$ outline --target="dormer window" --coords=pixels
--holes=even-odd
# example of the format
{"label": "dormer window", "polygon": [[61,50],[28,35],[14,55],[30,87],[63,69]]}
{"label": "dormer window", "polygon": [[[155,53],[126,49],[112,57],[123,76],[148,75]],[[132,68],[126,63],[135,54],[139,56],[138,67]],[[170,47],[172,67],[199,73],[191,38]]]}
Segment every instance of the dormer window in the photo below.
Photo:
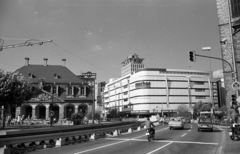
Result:
{"label": "dormer window", "polygon": [[84,96],[86,95],[86,86],[81,86],[83,87],[79,87],[79,95]]}
{"label": "dormer window", "polygon": [[51,87],[51,91],[53,95],[54,94],[58,95],[58,85]]}
{"label": "dormer window", "polygon": [[59,79],[59,76],[56,74],[54,74],[54,79]]}
{"label": "dormer window", "polygon": [[67,87],[66,88],[66,95],[73,95],[74,93],[73,89],[74,91],[74,87],[73,86],[69,86]]}
{"label": "dormer window", "polygon": [[29,78],[33,78],[33,74],[31,73],[28,74]]}

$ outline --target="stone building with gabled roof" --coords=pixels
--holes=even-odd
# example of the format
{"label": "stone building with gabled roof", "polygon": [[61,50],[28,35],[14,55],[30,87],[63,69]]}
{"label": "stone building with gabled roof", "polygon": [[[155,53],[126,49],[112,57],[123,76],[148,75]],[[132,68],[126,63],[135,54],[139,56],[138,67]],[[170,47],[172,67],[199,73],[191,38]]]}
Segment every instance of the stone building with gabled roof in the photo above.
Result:
{"label": "stone building with gabled roof", "polygon": [[15,115],[11,114],[14,116],[23,115],[27,118],[28,117],[34,117],[37,119],[48,119],[50,110],[54,111],[54,117],[57,119],[61,119],[70,118],[73,113],[81,112],[85,115],[92,110],[93,98],[93,93],[91,85],[89,85],[89,80],[85,80],[80,78],[69,70],[66,66],[66,59],[62,59],[63,63],[62,65],[48,65],[48,59],[44,58],[44,65],[37,65],[29,64],[29,58],[25,58],[25,65],[15,71],[24,75],[28,79],[31,84],[32,89],[33,93],[32,98],[28,101],[23,103],[22,106],[15,109]]}

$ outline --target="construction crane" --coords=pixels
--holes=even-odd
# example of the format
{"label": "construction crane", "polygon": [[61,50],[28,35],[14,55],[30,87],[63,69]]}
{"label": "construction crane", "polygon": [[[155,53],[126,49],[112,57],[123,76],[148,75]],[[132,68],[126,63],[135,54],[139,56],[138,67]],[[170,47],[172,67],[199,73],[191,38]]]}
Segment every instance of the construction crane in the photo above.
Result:
{"label": "construction crane", "polygon": [[45,43],[52,42],[52,40],[42,40],[32,39],[28,40],[23,43],[11,45],[3,46],[4,42],[4,40],[0,38],[0,51],[2,51],[4,49],[14,48],[18,47],[27,46],[39,45],[43,45]]}

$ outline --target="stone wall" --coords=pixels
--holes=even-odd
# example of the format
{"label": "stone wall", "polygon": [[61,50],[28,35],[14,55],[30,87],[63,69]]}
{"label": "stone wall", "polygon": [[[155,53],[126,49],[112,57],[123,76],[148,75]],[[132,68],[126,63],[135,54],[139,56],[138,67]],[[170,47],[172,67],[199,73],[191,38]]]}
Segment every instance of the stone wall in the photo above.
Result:
{"label": "stone wall", "polygon": [[[226,41],[221,43],[221,48],[222,58],[230,63],[234,67],[233,61],[233,57],[235,57],[235,61],[239,61],[240,57],[235,47],[234,55],[233,52],[233,46],[236,47],[236,41],[232,41],[232,35],[229,22],[229,9],[228,0],[216,0],[217,12],[219,20],[219,29],[220,37],[219,41],[223,40],[227,40]],[[224,77],[226,93],[226,105],[229,106],[230,106],[231,99],[231,95],[236,93],[232,88],[232,86],[231,86],[234,81],[234,80],[231,73],[224,73]],[[240,79],[240,64],[239,66],[236,62],[235,64],[237,72],[236,80],[239,79]],[[226,62],[223,62],[223,70],[226,72],[231,70],[229,66]],[[236,18],[231,20],[232,23],[237,20]],[[240,35],[240,34],[236,34],[236,36]],[[233,33],[233,28],[232,31]]]}

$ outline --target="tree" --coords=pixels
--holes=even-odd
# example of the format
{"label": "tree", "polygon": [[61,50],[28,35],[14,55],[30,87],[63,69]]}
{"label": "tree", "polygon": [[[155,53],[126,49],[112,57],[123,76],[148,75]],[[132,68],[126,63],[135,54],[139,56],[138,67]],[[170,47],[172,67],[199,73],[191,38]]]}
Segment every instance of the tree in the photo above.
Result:
{"label": "tree", "polygon": [[16,72],[6,72],[6,73],[2,70],[0,70],[0,105],[3,106],[4,106],[3,115],[3,129],[5,126],[5,122],[7,109],[12,107],[15,106],[19,106],[25,101],[29,100],[31,97],[30,84],[27,80],[23,75]]}
{"label": "tree", "polygon": [[183,104],[177,106],[179,107],[177,108],[178,112],[189,112],[189,107],[187,105]]}
{"label": "tree", "polygon": [[117,110],[118,109],[112,109],[109,111],[109,115],[108,113],[107,118],[119,118],[120,116],[120,115]]}
{"label": "tree", "polygon": [[193,107],[194,114],[193,112],[194,119],[195,118],[199,116],[201,111],[211,111],[212,105],[212,103],[207,102],[205,103],[204,101],[204,103],[201,101],[200,101],[196,103]]}
{"label": "tree", "polygon": [[[94,119],[96,120],[100,120],[101,116],[101,111],[100,110],[96,110],[94,114]],[[92,111],[90,112],[88,112],[86,116],[88,119],[92,119]]]}
{"label": "tree", "polygon": [[228,106],[223,106],[219,108],[218,105],[216,108],[215,106],[214,113],[215,117],[220,120],[225,116],[227,116],[228,110],[230,110],[226,107]]}

